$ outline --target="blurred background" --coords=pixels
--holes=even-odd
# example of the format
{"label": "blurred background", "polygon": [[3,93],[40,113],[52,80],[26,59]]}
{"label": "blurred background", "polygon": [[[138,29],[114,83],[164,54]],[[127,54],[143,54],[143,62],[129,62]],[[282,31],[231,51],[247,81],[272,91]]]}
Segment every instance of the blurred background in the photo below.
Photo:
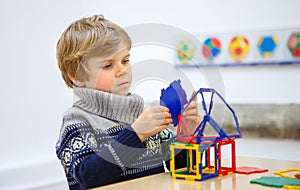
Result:
{"label": "blurred background", "polygon": [[[55,154],[55,145],[59,132],[63,113],[73,102],[72,90],[67,88],[62,79],[56,62],[56,43],[61,34],[70,23],[77,19],[95,14],[102,14],[108,19],[126,28],[147,23],[158,23],[178,28],[194,35],[224,34],[244,32],[267,31],[286,29],[300,29],[300,16],[299,11],[300,1],[296,0],[229,0],[225,1],[217,0],[160,0],[145,1],[131,0],[127,1],[115,0],[108,1],[100,0],[81,1],[59,0],[46,1],[30,0],[25,1],[15,0],[6,1],[2,0],[0,10],[1,36],[0,34],[2,71],[0,77],[3,82],[1,89],[0,109],[1,125],[0,152],[0,189],[67,189],[64,174]],[[220,81],[220,90],[227,100],[235,109],[240,120],[241,128],[245,138],[238,142],[237,154],[256,157],[265,157],[300,161],[299,149],[300,129],[299,107],[300,99],[300,68],[299,64],[231,67],[208,67],[204,70],[192,68],[176,68],[174,64],[168,72],[175,72],[179,69],[189,80],[194,89],[206,86],[211,86],[203,75],[203,71],[212,74],[216,71]],[[167,48],[156,45],[132,47],[132,62],[136,64],[145,60],[160,60],[171,64],[175,63],[174,59],[176,53]],[[166,86],[166,82],[149,80],[140,83],[132,88],[133,92],[140,93],[148,104],[159,99],[160,90]],[[189,90],[187,94],[193,93]]]}

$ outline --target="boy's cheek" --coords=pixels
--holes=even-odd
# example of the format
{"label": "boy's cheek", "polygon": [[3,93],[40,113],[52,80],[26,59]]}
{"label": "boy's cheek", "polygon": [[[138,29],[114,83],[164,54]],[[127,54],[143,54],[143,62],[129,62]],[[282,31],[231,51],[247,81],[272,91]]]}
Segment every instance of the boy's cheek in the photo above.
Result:
{"label": "boy's cheek", "polygon": [[111,92],[112,90],[112,88],[114,84],[114,80],[109,78],[101,77],[99,77],[97,81],[97,89],[104,91]]}

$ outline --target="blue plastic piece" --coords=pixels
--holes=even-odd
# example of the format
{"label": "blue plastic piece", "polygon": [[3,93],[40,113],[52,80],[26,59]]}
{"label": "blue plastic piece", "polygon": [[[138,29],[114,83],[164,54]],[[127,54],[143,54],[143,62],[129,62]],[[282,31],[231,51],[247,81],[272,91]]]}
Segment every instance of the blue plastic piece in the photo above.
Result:
{"label": "blue plastic piece", "polygon": [[182,110],[185,104],[187,104],[187,97],[186,93],[180,83],[182,82],[179,80],[175,80],[177,81],[172,82],[168,88],[164,89],[162,89],[161,94],[160,101],[160,105],[164,106],[169,108],[169,112],[171,113],[173,122],[172,122],[174,126],[177,126],[178,122],[178,115],[181,114],[181,110]]}
{"label": "blue plastic piece", "polygon": [[[234,138],[241,138],[242,134],[239,125],[238,119],[234,111],[231,107],[225,100],[215,89],[211,88],[200,88],[197,92],[193,94],[191,98],[187,102],[187,96],[184,90],[180,85],[181,81],[177,80],[172,82],[168,88],[162,90],[160,100],[160,104],[169,108],[170,112],[172,116],[174,126],[176,127],[178,123],[178,116],[182,114],[185,110],[196,97],[199,94],[202,100],[202,108],[204,112],[203,118],[199,125],[195,130],[192,136],[196,136],[195,143],[198,144],[204,140],[208,140],[213,142],[215,141]],[[237,133],[228,135],[222,128],[214,119],[211,114],[213,107],[213,102],[214,96],[219,97],[223,103],[230,111],[233,117],[235,126],[237,130]],[[209,123],[214,130],[218,133],[219,136],[202,138],[204,135],[203,133],[207,123]],[[208,104],[207,105],[204,97],[204,93],[210,93],[211,96]]]}

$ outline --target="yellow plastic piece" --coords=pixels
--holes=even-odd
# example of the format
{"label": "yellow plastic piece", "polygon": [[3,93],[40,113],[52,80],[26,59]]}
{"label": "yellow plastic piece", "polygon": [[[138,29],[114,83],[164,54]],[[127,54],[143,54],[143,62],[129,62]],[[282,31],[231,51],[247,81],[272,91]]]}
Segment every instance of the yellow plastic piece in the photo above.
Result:
{"label": "yellow plastic piece", "polygon": [[288,168],[290,169],[282,170],[281,170],[274,172],[274,175],[278,175],[285,178],[296,178],[293,176],[287,175],[284,173],[294,172],[298,172],[299,173],[300,172],[300,168]]}
{"label": "yellow plastic piece", "polygon": [[[200,146],[202,145],[196,144],[189,144],[179,143],[177,142],[170,145],[171,158],[170,163],[170,171],[173,179],[179,178],[183,178],[183,179],[192,181],[196,180],[200,180],[202,179],[202,175],[200,173],[200,168],[198,167],[201,163],[201,157]],[[189,158],[189,166],[188,170],[194,173],[194,175],[192,174],[187,174],[179,173],[175,171],[175,157],[174,152],[175,154],[175,149],[183,149],[188,151],[188,154],[190,158],[192,158],[193,151],[194,152],[196,157],[195,160],[196,161],[195,165],[192,164],[193,160]]]}
{"label": "yellow plastic piece", "polygon": [[284,185],[283,187],[289,190],[300,190],[300,186],[294,186]]}

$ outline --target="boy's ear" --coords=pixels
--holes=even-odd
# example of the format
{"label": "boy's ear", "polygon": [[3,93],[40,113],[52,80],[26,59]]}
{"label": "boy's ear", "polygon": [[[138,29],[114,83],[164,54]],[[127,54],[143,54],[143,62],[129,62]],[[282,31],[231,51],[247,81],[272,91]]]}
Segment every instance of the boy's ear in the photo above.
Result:
{"label": "boy's ear", "polygon": [[75,86],[80,87],[84,87],[85,85],[86,84],[82,81],[74,79],[73,77],[68,74],[68,76]]}

